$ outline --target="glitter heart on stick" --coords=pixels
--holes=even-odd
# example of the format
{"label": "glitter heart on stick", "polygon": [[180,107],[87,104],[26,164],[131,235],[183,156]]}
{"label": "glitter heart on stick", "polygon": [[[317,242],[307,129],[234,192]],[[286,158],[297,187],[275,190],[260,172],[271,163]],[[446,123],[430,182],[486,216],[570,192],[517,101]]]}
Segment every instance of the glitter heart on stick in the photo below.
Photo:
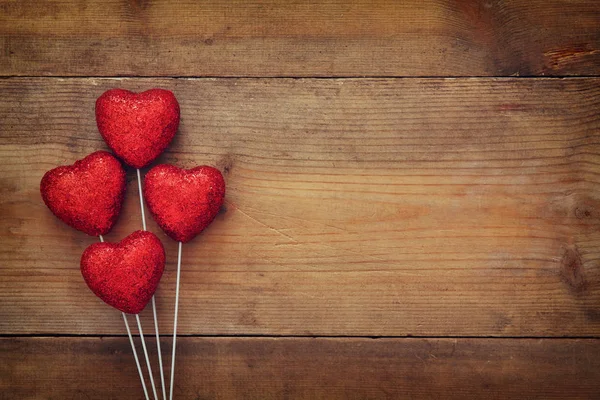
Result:
{"label": "glitter heart on stick", "polygon": [[186,170],[167,164],[161,164],[149,170],[145,177],[143,192],[150,211],[156,221],[169,237],[176,241],[185,243],[191,240],[208,226],[214,219],[218,213],[223,203],[225,194],[225,182],[221,173],[218,169],[208,166],[202,166]]}
{"label": "glitter heart on stick", "polygon": [[58,167],[46,172],[41,181],[40,188],[42,199],[51,211],[60,219],[68,225],[89,235],[94,236],[107,234],[112,228],[117,220],[122,207],[126,188],[126,179],[125,172],[119,161],[112,155],[105,151],[97,151],[71,165]]}
{"label": "glitter heart on stick", "polygon": [[144,195],[150,211],[159,225],[170,237],[178,242],[178,254],[173,339],[170,384],[170,400],[173,396],[177,328],[182,247],[182,243],[190,241],[207,227],[214,219],[218,213],[223,203],[225,194],[225,182],[219,170],[208,166],[203,166],[186,170],[167,164],[155,166],[148,172],[144,180]]}
{"label": "glitter heart on stick", "polygon": [[101,243],[91,245],[84,252],[81,259],[81,272],[89,288],[103,301],[121,311],[134,354],[134,358],[136,363],[146,398],[149,399],[141,368],[125,312],[135,315],[155,400],[158,399],[151,366],[140,320],[138,315],[152,298],[164,271],[165,261],[164,247],[156,235],[145,231],[136,231],[117,244],[105,243],[101,235]]}
{"label": "glitter heart on stick", "polygon": [[110,148],[127,164],[137,169],[147,166],[163,152],[170,143],[178,129],[180,118],[180,110],[178,102],[172,92],[162,89],[152,89],[138,94],[124,89],[113,89],[105,92],[97,99],[95,110],[97,125],[100,133]]}
{"label": "glitter heart on stick", "polygon": [[123,312],[130,314],[139,314],[151,299],[157,288],[165,267],[165,252],[162,243],[153,233],[144,231],[136,231],[118,243],[96,243],[89,246],[84,252],[81,258],[81,271],[85,281],[94,294],[111,306]]}
{"label": "glitter heart on stick", "polygon": [[[104,151],[98,151],[71,165],[59,167],[47,172],[42,179],[40,186],[41,194],[45,203],[55,215],[69,225],[88,234],[99,237],[100,241],[104,241],[102,234],[108,233],[116,221],[120,212],[126,188],[125,172],[117,159],[109,153]],[[145,396],[149,400],[148,394],[134,343],[126,316],[122,313]]]}
{"label": "glitter heart on stick", "polygon": [[[122,89],[113,89],[105,92],[97,100],[95,109],[97,126],[103,138],[112,150],[129,165],[136,168],[143,230],[146,231],[146,225],[141,184],[140,168],[148,165],[164,151],[173,138],[178,129],[180,118],[180,107],[172,92],[162,89],[152,89],[138,94]],[[163,396],[166,398],[160,341],[155,299],[152,297],[152,305],[159,362]]]}

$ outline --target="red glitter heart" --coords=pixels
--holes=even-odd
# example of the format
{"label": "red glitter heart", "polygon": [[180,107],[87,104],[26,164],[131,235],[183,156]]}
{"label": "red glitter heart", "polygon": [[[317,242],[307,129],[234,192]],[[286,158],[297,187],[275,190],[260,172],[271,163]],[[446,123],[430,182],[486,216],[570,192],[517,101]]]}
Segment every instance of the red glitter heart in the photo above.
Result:
{"label": "red glitter heart", "polygon": [[178,102],[172,92],[162,89],[153,89],[138,94],[122,89],[112,89],[102,94],[96,101],[96,119],[98,128],[105,141],[114,152],[129,165],[138,169],[147,166],[162,153],[172,140],[178,128],[180,119],[180,110]]}
{"label": "red glitter heart", "polygon": [[48,207],[57,217],[70,226],[93,236],[103,235],[109,232],[118,218],[122,205],[126,188],[126,179],[125,172],[120,162],[108,152],[100,151],[93,153],[69,166],[62,166],[46,172],[41,181],[40,189],[43,200]]}
{"label": "red glitter heart", "polygon": [[153,168],[146,174],[144,181],[144,195],[150,211],[159,225],[172,239],[182,242],[188,242],[203,230],[213,221],[224,201],[225,189],[225,183],[222,175],[219,170],[208,166],[202,166],[187,170],[182,169],[164,163]]}
{"label": "red glitter heart", "polygon": [[136,231],[118,243],[96,243],[89,246],[84,252],[81,259],[81,271],[85,281],[94,294],[108,304],[121,311],[132,314],[137,314],[143,310],[154,294],[156,290],[164,270],[165,262],[165,253],[163,245],[157,236],[150,232],[144,231]]}

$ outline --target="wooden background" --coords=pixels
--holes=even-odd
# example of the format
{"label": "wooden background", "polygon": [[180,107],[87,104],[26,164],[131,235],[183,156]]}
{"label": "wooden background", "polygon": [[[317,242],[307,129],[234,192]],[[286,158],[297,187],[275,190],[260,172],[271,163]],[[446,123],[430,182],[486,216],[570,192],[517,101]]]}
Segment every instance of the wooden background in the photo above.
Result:
{"label": "wooden background", "polygon": [[[106,147],[95,126],[94,101],[106,89],[117,87],[140,91],[159,86],[173,91],[181,104],[182,121],[174,142],[156,163],[169,162],[179,166],[214,165],[226,175],[227,201],[216,221],[200,236],[184,246],[175,396],[182,399],[250,399],[600,398],[600,3],[592,0],[518,0],[334,1],[179,1],[0,1],[0,276],[0,399],[142,399],[143,395],[120,314],[92,295],[78,272],[80,255],[95,239],[65,226],[45,208],[38,191],[43,172]],[[168,264],[157,297],[165,360],[169,361],[174,295],[176,246],[152,221],[149,226],[166,244]],[[105,239],[116,242],[141,226],[135,171],[129,171],[126,203],[118,225]],[[151,312],[141,314],[146,333],[152,333]]]}

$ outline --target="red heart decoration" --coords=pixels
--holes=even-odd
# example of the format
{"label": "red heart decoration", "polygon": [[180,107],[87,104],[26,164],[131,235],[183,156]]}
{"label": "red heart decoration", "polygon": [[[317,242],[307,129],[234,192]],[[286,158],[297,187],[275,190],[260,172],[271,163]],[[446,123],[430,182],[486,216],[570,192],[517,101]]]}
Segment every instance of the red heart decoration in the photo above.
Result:
{"label": "red heart decoration", "polygon": [[41,181],[40,189],[43,200],[48,207],[57,217],[70,226],[93,236],[103,235],[109,232],[118,218],[122,205],[126,188],[126,179],[125,172],[120,162],[108,152],[100,151],[93,153],[69,166],[61,166],[46,172]]}
{"label": "red heart decoration", "polygon": [[122,89],[112,89],[102,94],[96,101],[96,119],[98,128],[102,136],[110,148],[127,164],[138,169],[147,166],[163,152],[173,138],[178,128],[180,119],[180,110],[178,102],[172,92],[162,89],[153,89],[138,94]]}
{"label": "red heart decoration", "polygon": [[182,169],[164,163],[153,168],[146,174],[144,181],[144,195],[150,211],[161,228],[173,239],[180,242],[188,242],[208,226],[214,219],[223,203],[225,194],[225,183],[222,175],[219,170],[208,166],[202,166],[187,170]]}
{"label": "red heart decoration", "polygon": [[157,236],[147,231],[136,231],[118,243],[96,243],[89,246],[84,252],[81,259],[81,271],[85,281],[94,294],[108,304],[125,313],[137,314],[143,310],[154,294],[156,290],[164,270],[165,262],[165,253],[163,245]]}

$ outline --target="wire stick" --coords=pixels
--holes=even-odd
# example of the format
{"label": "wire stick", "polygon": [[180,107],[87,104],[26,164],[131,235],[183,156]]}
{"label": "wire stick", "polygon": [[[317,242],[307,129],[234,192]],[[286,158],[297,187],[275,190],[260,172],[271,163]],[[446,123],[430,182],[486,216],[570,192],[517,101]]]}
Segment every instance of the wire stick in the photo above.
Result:
{"label": "wire stick", "polygon": [[170,384],[170,394],[169,399],[172,400],[173,399],[174,377],[175,364],[176,344],[177,325],[178,315],[179,292],[180,280],[181,261],[182,253],[182,242],[179,242],[178,249],[178,257],[177,270],[176,285],[175,306],[173,335],[171,367]]}
{"label": "wire stick", "polygon": [[[166,393],[162,357],[162,353],[161,348],[159,331],[157,313],[156,308],[155,295],[152,298],[152,306],[154,322],[157,350],[159,362],[161,383],[162,392],[164,400],[166,400]],[[141,213],[142,218],[143,230],[146,231],[147,229],[145,215],[143,196],[142,186],[141,181],[141,174],[139,169],[136,169],[137,173],[138,188],[139,194]]]}
{"label": "wire stick", "polygon": [[141,178],[140,170],[138,168],[137,171],[137,176],[139,195],[140,203],[142,219],[143,226],[143,230],[146,231],[146,223],[143,199],[142,189]]}
{"label": "wire stick", "polygon": [[123,319],[126,327],[129,339],[133,352],[134,357],[137,367],[141,382],[145,396],[146,400],[149,400],[149,397],[142,371],[139,361],[137,353],[129,326],[126,316],[124,312],[122,312]]}
{"label": "wire stick", "polygon": [[154,397],[155,400],[158,400],[158,398],[155,386],[153,375],[149,358],[145,342],[144,334],[143,333],[141,323],[139,318],[139,314],[135,314],[136,319],[138,328],[143,349],[150,378],[151,383]]}
{"label": "wire stick", "polygon": [[157,316],[155,299],[153,295],[152,300],[152,305],[154,317],[155,331],[159,362],[160,372],[161,383],[163,398],[165,400],[167,399],[166,394],[164,375],[163,365],[161,353],[160,335],[159,334]]}

